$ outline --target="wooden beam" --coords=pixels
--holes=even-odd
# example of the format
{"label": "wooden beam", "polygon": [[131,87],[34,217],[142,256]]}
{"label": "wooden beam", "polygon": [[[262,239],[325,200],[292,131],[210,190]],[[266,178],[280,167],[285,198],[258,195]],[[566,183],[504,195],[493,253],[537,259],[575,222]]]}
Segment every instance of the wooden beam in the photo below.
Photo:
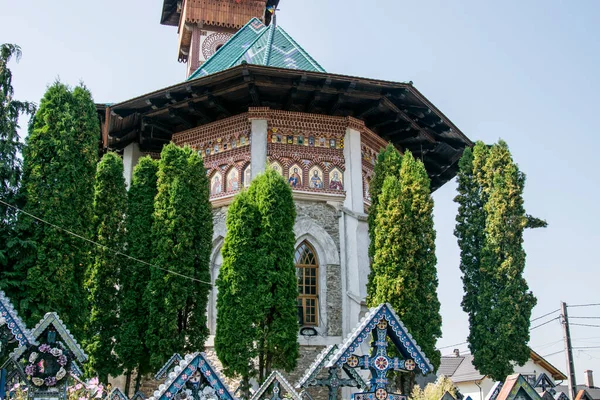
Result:
{"label": "wooden beam", "polygon": [[159,109],[159,105],[156,102],[156,101],[150,98],[149,98],[145,100],[145,102],[146,104],[151,107],[151,109],[155,110]]}
{"label": "wooden beam", "polygon": [[188,101],[187,105],[185,109],[188,112],[193,115],[202,119],[204,123],[212,122],[213,120],[204,110],[200,104],[196,102]]}
{"label": "wooden beam", "polygon": [[177,121],[187,129],[191,129],[191,128],[195,127],[195,124],[190,121],[184,116],[182,112],[177,109],[173,108],[169,108],[169,117],[176,120]]}
{"label": "wooden beam", "polygon": [[293,105],[294,107],[294,102],[297,97],[298,92],[298,88],[295,86],[293,87],[292,87],[285,103],[284,110],[292,110]]}
{"label": "wooden beam", "polygon": [[261,105],[259,92],[254,83],[251,83],[247,86],[249,86],[249,91],[252,101],[254,107],[260,107]]}
{"label": "wooden beam", "polygon": [[232,115],[230,111],[223,105],[221,101],[219,101],[216,97],[209,93],[208,98],[208,102],[210,107],[214,108],[227,117],[231,116]]}
{"label": "wooden beam", "polygon": [[171,136],[174,132],[167,126],[162,123],[151,118],[146,117],[142,119],[142,123],[141,125],[142,131],[146,131],[149,127],[152,130],[157,130],[165,133]]}
{"label": "wooden beam", "polygon": [[329,110],[329,112],[328,114],[333,116],[339,109],[344,99],[344,95],[340,94],[339,94],[333,102]]}
{"label": "wooden beam", "polygon": [[435,143],[436,139],[429,133],[424,129],[419,126],[415,121],[402,110],[397,107],[388,97],[382,97],[384,105],[391,111],[399,115],[407,121],[413,128],[421,133],[424,137],[424,138],[430,142]]}

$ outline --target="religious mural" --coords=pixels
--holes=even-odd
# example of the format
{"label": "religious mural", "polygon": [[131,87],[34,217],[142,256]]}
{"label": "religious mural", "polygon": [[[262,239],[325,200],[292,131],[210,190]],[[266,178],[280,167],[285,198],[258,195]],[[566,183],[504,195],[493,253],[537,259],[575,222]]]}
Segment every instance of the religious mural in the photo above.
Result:
{"label": "religious mural", "polygon": [[302,132],[285,133],[285,134],[276,128],[269,129],[269,141],[272,143],[313,147],[318,147],[336,149],[343,149],[343,139],[328,137],[324,134],[323,136],[315,136],[311,135],[307,137]]}
{"label": "religious mural", "polygon": [[249,138],[245,135],[241,135],[237,138],[226,139],[220,138],[216,139],[200,146],[200,147],[197,153],[203,157],[218,154],[249,145]]}
{"label": "religious mural", "polygon": [[213,176],[211,180],[211,195],[217,195],[223,192],[223,181],[221,173],[217,172],[213,175]]}
{"label": "religious mural", "polygon": [[228,192],[232,191],[236,191],[240,189],[239,180],[239,174],[236,168],[235,167],[230,170],[230,171],[227,176],[227,190]]}
{"label": "religious mural", "polygon": [[302,168],[297,164],[295,164],[290,167],[289,172],[289,176],[288,181],[290,185],[294,188],[301,187],[303,183],[302,182]]}
{"label": "religious mural", "polygon": [[344,189],[343,184],[343,174],[338,168],[334,168],[330,171],[329,175],[330,179],[329,185],[329,189],[334,190],[338,190],[342,191]]}
{"label": "religious mural", "polygon": [[250,186],[251,178],[251,166],[250,164],[245,168],[243,178],[243,184],[245,188],[246,188]]}
{"label": "religious mural", "polygon": [[271,168],[276,172],[282,176],[283,176],[283,170],[281,166],[282,165],[277,162],[273,162],[272,164],[271,162]]}
{"label": "religious mural", "polygon": [[323,174],[320,168],[315,166],[316,167],[311,168],[309,173],[310,179],[309,183],[309,187],[315,189],[323,189],[324,187],[323,178]]}

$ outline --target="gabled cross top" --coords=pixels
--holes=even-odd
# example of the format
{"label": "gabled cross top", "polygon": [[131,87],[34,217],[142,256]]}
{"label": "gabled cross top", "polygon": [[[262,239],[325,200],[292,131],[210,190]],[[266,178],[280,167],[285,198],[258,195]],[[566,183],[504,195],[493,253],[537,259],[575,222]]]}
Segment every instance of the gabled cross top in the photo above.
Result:
{"label": "gabled cross top", "polygon": [[[387,336],[388,322],[382,317],[377,324],[376,329],[376,340],[373,340],[371,354],[362,356],[351,355],[346,362],[349,367],[354,368],[361,367],[359,368],[371,371],[371,392],[373,392],[377,400],[393,399],[397,399],[399,395],[388,394],[387,390],[388,382],[387,375],[390,370],[401,371],[411,371],[415,369],[415,364],[412,359],[404,360],[397,358],[392,358],[388,355],[387,346],[388,348]],[[359,400],[360,397],[355,396],[355,400]]]}
{"label": "gabled cross top", "polygon": [[336,367],[331,367],[328,372],[328,377],[323,379],[316,379],[313,384],[315,386],[324,386],[329,388],[329,400],[336,400],[338,393],[338,388],[343,387],[360,387],[359,376],[355,375],[355,370],[349,370],[347,371],[352,378],[340,378],[340,369]]}

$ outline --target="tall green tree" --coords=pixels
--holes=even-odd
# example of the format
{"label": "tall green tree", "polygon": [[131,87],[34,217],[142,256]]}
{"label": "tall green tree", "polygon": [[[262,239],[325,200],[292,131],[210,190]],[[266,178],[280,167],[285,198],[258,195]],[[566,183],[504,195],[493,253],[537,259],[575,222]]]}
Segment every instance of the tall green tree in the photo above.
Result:
{"label": "tall green tree", "polygon": [[206,311],[210,287],[210,256],[212,245],[213,226],[208,181],[201,157],[189,147],[181,148],[171,143],[163,148],[159,163],[157,187],[158,191],[154,205],[152,232],[153,236],[154,264],[160,268],[153,268],[146,295],[150,313],[146,341],[151,353],[150,363],[153,368],[159,367],[175,352],[201,351],[208,334]]}
{"label": "tall green tree", "polygon": [[115,376],[121,373],[120,363],[114,351],[116,339],[119,333],[119,312],[117,304],[120,271],[125,262],[123,255],[114,252],[125,253],[125,217],[127,210],[127,194],[121,158],[115,153],[110,152],[105,154],[97,166],[94,201],[94,240],[101,245],[92,250],[93,260],[87,271],[85,285],[88,295],[88,302],[91,312],[87,325],[85,346],[89,357],[87,368],[96,373],[102,382],[107,382],[109,374]]}
{"label": "tall green tree", "polygon": [[386,177],[391,176],[399,177],[400,173],[402,157],[396,148],[391,143],[386,148],[379,153],[374,168],[374,174],[370,183],[369,191],[370,191],[371,204],[368,217],[369,227],[369,235],[370,239],[369,254],[371,258],[374,256],[375,248],[375,232],[374,234],[375,221],[377,218],[379,199],[383,186]]}
{"label": "tall green tree", "polygon": [[470,333],[468,339],[470,349],[474,357],[474,364],[480,372],[497,380],[504,380],[506,376],[512,373],[514,363],[522,365],[528,360],[530,351],[528,347],[531,311],[536,304],[536,300],[523,277],[526,256],[523,247],[523,232],[526,227],[546,227],[545,221],[530,217],[525,212],[522,195],[526,178],[514,162],[505,142],[501,141],[490,148],[479,141],[472,151],[466,150],[460,162],[458,195],[455,200],[460,205],[455,232],[461,251],[461,268],[465,293],[462,304],[469,317]]}
{"label": "tall green tree", "polygon": [[[22,187],[26,202],[24,210],[50,223],[87,238],[93,238],[93,208],[95,171],[98,158],[98,139],[100,135],[100,126],[91,94],[85,87],[79,86],[72,90],[64,84],[55,81],[47,90],[31,125],[23,153],[24,167]],[[87,296],[83,287],[85,270],[89,264],[91,247],[86,242],[50,225],[42,223],[27,216],[22,216],[23,230],[34,247],[30,257],[23,257],[19,267],[26,276],[26,298],[21,303],[21,310],[29,325],[33,326],[47,311],[56,311],[76,337],[83,337],[84,324],[87,319]]]}
{"label": "tall green tree", "polygon": [[[33,115],[35,108],[33,103],[14,100],[14,92],[12,84],[12,73],[8,66],[9,61],[14,57],[18,61],[21,55],[19,46],[11,44],[1,44],[0,49],[0,200],[13,206],[18,206],[17,198],[22,170],[22,165],[19,155],[22,149],[22,145],[18,133],[19,126],[18,122],[20,115]],[[4,290],[15,302],[22,297],[23,285],[22,277],[14,269],[14,264],[10,259],[8,252],[9,245],[15,238],[16,213],[14,209],[0,202],[0,289]]]}
{"label": "tall green tree", "polygon": [[256,272],[261,282],[257,289],[258,296],[262,301],[263,314],[258,322],[258,381],[263,382],[273,369],[293,370],[296,366],[299,354],[297,304],[298,291],[294,255],[295,237],[293,229],[296,216],[296,211],[290,187],[276,171],[270,169],[255,179],[248,190],[261,216],[261,229],[256,241],[265,254],[261,259],[261,266]]}
{"label": "tall green tree", "polygon": [[375,237],[375,250],[372,267],[373,275],[373,285],[369,288],[367,301],[369,306],[375,306],[385,302],[390,303],[436,369],[440,362],[440,353],[435,347],[436,341],[441,335],[440,303],[437,296],[438,281],[437,277],[435,249],[435,232],[433,224],[433,202],[430,191],[430,181],[424,166],[420,160],[416,160],[408,150],[402,158],[402,163],[399,178],[392,175],[385,178],[379,200],[374,229]]}
{"label": "tall green tree", "polygon": [[225,373],[230,376],[237,375],[242,377],[247,395],[249,377],[256,376],[261,383],[274,368],[290,371],[294,369],[299,355],[297,309],[296,301],[298,294],[294,256],[295,236],[293,230],[296,212],[290,187],[280,175],[271,169],[254,179],[247,192],[239,194],[230,208],[227,219],[228,233],[223,250],[223,264],[218,283],[216,350],[225,367]]}
{"label": "tall green tree", "polygon": [[[139,262],[129,261],[120,267],[120,327],[115,349],[129,378],[134,370],[138,370],[135,391],[139,390],[141,376],[149,372],[149,351],[145,342],[145,335],[148,325],[149,311],[146,302],[140,300],[140,294],[144,293],[150,279],[151,268]],[[152,226],[154,207],[154,202],[157,192],[157,182],[158,162],[147,156],[140,159],[134,170],[131,184],[128,194],[128,211],[126,221],[128,250],[127,255],[150,264],[153,260],[152,245]]]}
{"label": "tall green tree", "polygon": [[260,236],[261,216],[251,197],[244,191],[237,195],[228,209],[226,224],[227,232],[222,249],[223,261],[217,281],[218,294],[217,303],[217,321],[215,341],[215,349],[219,358],[223,365],[225,375],[231,377],[238,376],[242,378],[242,397],[250,398],[250,378],[257,375],[257,367],[255,360],[258,354],[257,342],[258,332],[257,321],[261,321],[263,313],[262,297],[256,293],[256,288],[262,284],[256,272],[264,258],[264,251],[255,239]]}

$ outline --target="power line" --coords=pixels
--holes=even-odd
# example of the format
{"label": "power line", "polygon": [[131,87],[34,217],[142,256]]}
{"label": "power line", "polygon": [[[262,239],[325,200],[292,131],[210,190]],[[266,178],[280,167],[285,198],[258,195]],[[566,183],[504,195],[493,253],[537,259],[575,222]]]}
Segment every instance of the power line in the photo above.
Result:
{"label": "power line", "polygon": [[446,346],[443,347],[439,347],[436,349],[440,350],[453,347],[456,346],[458,346],[469,343],[465,341],[466,342],[463,342],[459,343]]}
{"label": "power line", "polygon": [[544,358],[554,355],[561,353],[563,353],[564,350],[562,350],[552,353],[542,356]]}
{"label": "power line", "polygon": [[536,318],[533,319],[529,322],[533,322],[537,320],[541,319],[545,317],[553,314],[561,310],[559,309],[557,309],[553,311]]}
{"label": "power line", "polygon": [[123,256],[129,259],[148,266],[154,268],[161,270],[167,273],[172,274],[187,279],[212,286],[212,283],[200,280],[196,278],[187,276],[182,274],[147,262],[128,255],[116,250],[114,250],[108,247],[69,230],[56,225],[21,209],[0,199],[0,203],[34,219],[75,237],[100,247],[116,255]]}
{"label": "power line", "polygon": [[572,347],[572,349],[600,349],[600,346],[584,346],[582,347]]}
{"label": "power line", "polygon": [[589,303],[591,304],[586,304],[572,305],[568,305],[569,308],[582,307],[599,306],[600,306],[600,303]]}
{"label": "power line", "polygon": [[573,319],[600,319],[600,317],[595,316],[591,317],[585,316],[573,316],[568,318]]}
{"label": "power line", "polygon": [[530,331],[540,327],[548,324],[560,318],[558,317],[556,317],[550,320],[535,326],[529,329]]}
{"label": "power line", "polygon": [[583,324],[575,323],[573,323],[569,325],[579,326],[592,327],[600,327],[600,325]]}

